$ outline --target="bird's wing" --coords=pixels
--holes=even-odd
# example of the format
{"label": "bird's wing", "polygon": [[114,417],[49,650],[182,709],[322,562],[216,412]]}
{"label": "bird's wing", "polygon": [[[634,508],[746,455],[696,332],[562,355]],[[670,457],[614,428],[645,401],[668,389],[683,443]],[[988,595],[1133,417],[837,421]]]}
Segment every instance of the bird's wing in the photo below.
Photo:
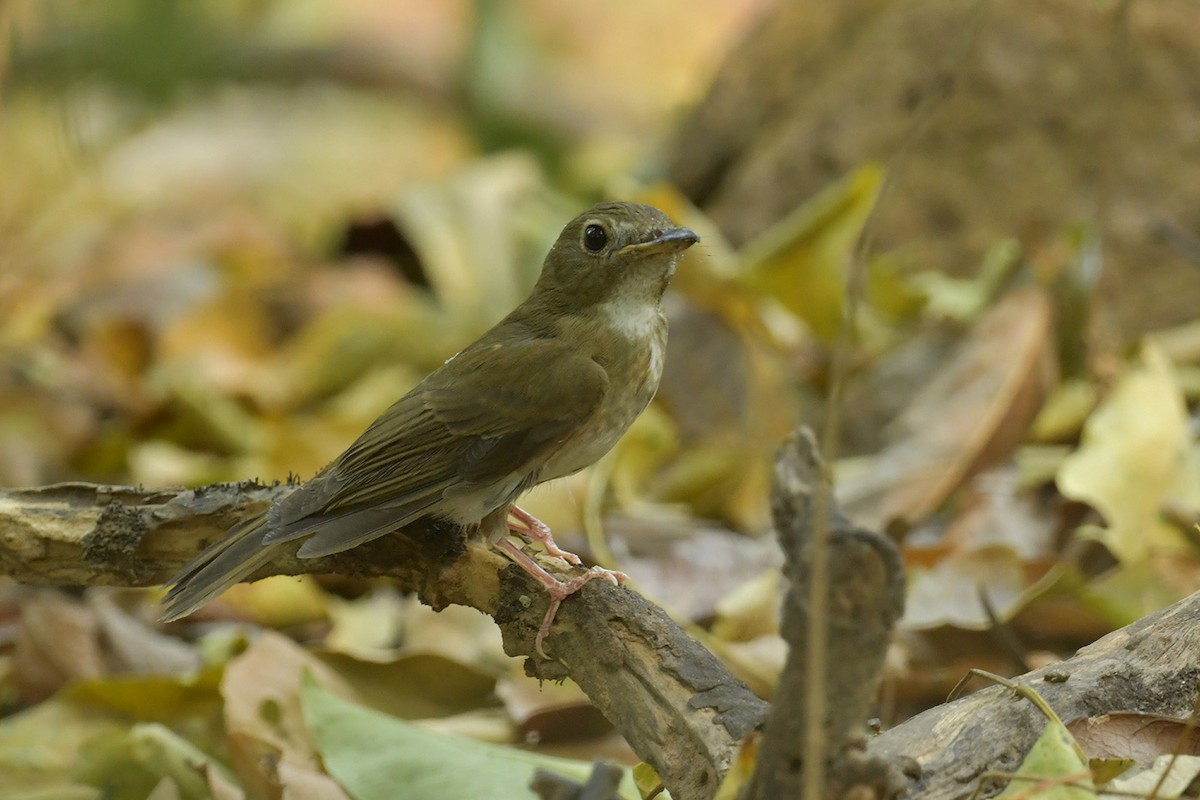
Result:
{"label": "bird's wing", "polygon": [[[529,342],[474,346],[462,352],[386,411],[337,461],[271,510],[265,542],[276,544],[319,532],[301,554],[306,556],[339,552],[435,510],[444,497],[462,494],[536,468],[590,417],[608,388],[608,375],[600,365],[558,340],[534,340]],[[553,369],[554,391],[543,391],[547,369]]]}
{"label": "bird's wing", "polygon": [[464,483],[487,483],[545,460],[592,416],[610,387],[607,371],[590,357],[562,341],[546,339],[524,343],[518,347],[500,346],[483,347],[462,353],[447,366],[463,360],[457,375],[438,374],[425,391],[426,401],[437,419],[456,437],[470,442],[455,462],[455,472]]}

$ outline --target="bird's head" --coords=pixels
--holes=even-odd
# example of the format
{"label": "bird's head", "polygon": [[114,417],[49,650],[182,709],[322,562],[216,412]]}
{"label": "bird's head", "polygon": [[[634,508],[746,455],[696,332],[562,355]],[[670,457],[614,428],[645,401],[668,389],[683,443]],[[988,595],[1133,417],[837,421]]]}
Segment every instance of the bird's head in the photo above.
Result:
{"label": "bird's head", "polygon": [[675,225],[665,213],[651,206],[624,202],[606,202],[593,207],[568,223],[547,255],[534,293],[580,308],[606,301],[657,303],[661,298],[681,253],[700,239],[691,229]]}

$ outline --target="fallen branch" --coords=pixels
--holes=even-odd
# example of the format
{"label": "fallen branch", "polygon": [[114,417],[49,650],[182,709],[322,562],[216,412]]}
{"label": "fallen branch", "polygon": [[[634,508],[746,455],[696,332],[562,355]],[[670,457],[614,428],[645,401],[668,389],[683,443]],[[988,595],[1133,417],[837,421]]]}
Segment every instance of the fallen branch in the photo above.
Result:
{"label": "fallen branch", "polygon": [[[571,676],[627,739],[636,753],[655,768],[675,798],[712,798],[742,738],[762,722],[767,708],[706,649],[688,636],[660,609],[629,590],[597,580],[563,605],[546,644],[555,661],[528,658],[526,670],[546,680]],[[22,583],[49,585],[96,585],[147,586],[161,583],[242,517],[260,509],[289,488],[248,483],[216,485],[195,490],[151,490],[77,483],[22,490],[0,490],[0,570]],[[545,612],[547,597],[526,574],[489,548],[467,543],[456,527],[431,522],[321,560],[281,558],[251,577],[322,572],[368,577],[388,576],[436,609],[451,604],[470,605],[494,617],[503,632],[505,651],[514,656],[532,656],[533,638]]]}
{"label": "fallen branch", "polygon": [[[866,723],[876,698],[888,642],[904,605],[904,576],[899,550],[887,537],[853,526],[834,504],[814,436],[802,428],[785,441],[774,467],[772,501],[774,523],[786,558],[785,571],[790,583],[783,607],[781,633],[789,644],[789,657],[774,696],[774,703],[764,730],[748,800],[803,796],[807,770],[805,740],[810,713],[805,690],[810,666],[810,630],[817,625],[825,626],[830,669],[824,672],[824,695],[829,698],[820,727],[824,758],[821,796],[828,798],[891,798],[901,795],[908,781],[898,766],[866,754]],[[826,619],[815,619],[808,605],[811,577],[816,569],[827,570],[831,590]],[[829,537],[827,564],[814,564],[810,545],[819,514],[825,514]]]}
{"label": "fallen branch", "polygon": [[[1073,657],[1028,673],[1013,680],[1036,690],[1065,722],[1124,710],[1186,719],[1195,704],[1200,673],[1200,592],[1162,611],[1156,612],[1079,650]],[[993,686],[951,703],[933,708],[882,734],[870,743],[867,752],[885,760],[914,759],[923,772],[910,795],[925,800],[957,800],[971,796],[986,773],[1014,773],[1047,722],[1036,706],[1004,687]],[[1003,781],[992,780],[979,797],[995,795]]]}

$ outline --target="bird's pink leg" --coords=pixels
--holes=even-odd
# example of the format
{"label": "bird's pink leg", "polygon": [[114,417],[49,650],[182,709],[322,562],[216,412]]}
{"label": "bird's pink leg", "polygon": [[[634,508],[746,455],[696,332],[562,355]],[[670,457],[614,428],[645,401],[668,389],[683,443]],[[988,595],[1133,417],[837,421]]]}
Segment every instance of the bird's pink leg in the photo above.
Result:
{"label": "bird's pink leg", "polygon": [[582,561],[577,555],[561,549],[553,540],[550,528],[543,522],[514,504],[510,506],[508,514],[521,524],[516,526],[512,522],[508,523],[509,530],[528,541],[535,541],[541,544],[548,555],[561,558],[571,565],[579,565]]}
{"label": "bird's pink leg", "polygon": [[617,585],[628,578],[622,573],[595,566],[578,576],[567,581],[561,581],[546,570],[536,561],[510,540],[506,538],[496,542],[496,547],[541,584],[551,597],[549,607],[535,638],[535,651],[543,658],[547,658],[542,645],[562,601],[579,590],[590,581],[597,579],[606,579]]}

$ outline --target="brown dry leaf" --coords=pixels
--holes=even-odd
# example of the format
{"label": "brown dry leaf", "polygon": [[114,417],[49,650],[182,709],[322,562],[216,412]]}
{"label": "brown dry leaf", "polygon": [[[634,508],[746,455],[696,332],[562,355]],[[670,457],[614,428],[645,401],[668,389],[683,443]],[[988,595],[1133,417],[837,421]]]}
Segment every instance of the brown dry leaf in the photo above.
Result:
{"label": "brown dry leaf", "polygon": [[221,685],[231,757],[249,793],[278,792],[281,785],[284,797],[323,796],[330,785],[300,712],[299,689],[307,673],[334,693],[396,716],[409,718],[438,717],[465,712],[488,704],[494,688],[494,677],[435,654],[416,654],[378,663],[362,661],[338,653],[312,654],[278,633],[264,631],[248,649],[228,663]]}
{"label": "brown dry leaf", "polygon": [[86,601],[93,611],[105,640],[106,650],[111,657],[112,670],[151,674],[179,674],[197,669],[200,665],[200,655],[194,647],[181,641],[176,637],[164,635],[131,614],[119,604],[117,591],[107,587],[95,587],[87,592]]}
{"label": "brown dry leaf", "polygon": [[245,790],[237,784],[221,770],[215,768],[211,765],[206,765],[203,772],[212,800],[246,800]]}
{"label": "brown dry leaf", "polygon": [[511,744],[519,740],[517,727],[501,705],[488,708],[479,708],[450,716],[437,718],[425,718],[420,721],[422,729],[452,736],[457,736],[497,744]]}
{"label": "brown dry leaf", "polygon": [[469,149],[457,121],[426,106],[418,106],[403,94],[366,91],[334,82],[308,84],[302,90],[260,83],[225,84],[221,91],[200,95],[165,112],[112,146],[101,165],[102,195],[106,203],[145,214],[152,210],[164,215],[194,215],[197,208],[251,207],[257,215],[287,230],[294,242],[314,243],[326,234],[331,221],[356,209],[383,205],[406,182],[434,177],[462,162]]}
{"label": "brown dry leaf", "polygon": [[[288,639],[271,631],[264,631],[246,651],[228,663],[221,685],[231,758],[245,786],[253,794],[258,790],[271,789],[269,795],[280,796],[274,787],[287,786],[287,779],[297,784],[296,797],[318,797],[331,780],[320,775],[320,760],[304,722],[299,703],[299,691],[305,672],[311,672],[322,683],[345,695],[352,696],[353,692],[331,669]],[[315,783],[315,793],[309,793]]]}
{"label": "brown dry leaf", "polygon": [[349,796],[338,782],[317,767],[300,765],[284,760],[277,765],[279,781],[282,788],[281,800],[350,800]]}
{"label": "brown dry leaf", "polygon": [[108,664],[101,647],[95,614],[83,604],[56,592],[47,590],[34,593],[23,603],[20,624],[17,634],[13,667],[13,680],[23,700],[28,703],[44,700],[71,680],[99,677],[108,671]]}
{"label": "brown dry leaf", "polygon": [[335,781],[315,765],[299,765],[282,759],[281,751],[250,735],[230,733],[229,738],[230,756],[248,795],[254,798],[267,798],[271,800],[351,800]]}
{"label": "brown dry leaf", "polygon": [[576,684],[568,679],[561,682],[541,682],[526,676],[520,666],[514,666],[506,676],[497,681],[495,689],[510,717],[517,725],[527,743],[558,743],[574,740],[596,738],[609,732],[613,727]]}
{"label": "brown dry leaf", "polygon": [[462,663],[452,658],[432,653],[411,653],[380,661],[364,661],[336,653],[315,653],[317,658],[336,673],[346,685],[352,686],[359,702],[395,717],[411,720],[442,719],[455,715],[464,714],[494,705],[495,674]]}
{"label": "brown dry leaf", "polygon": [[[703,0],[686,4],[614,4],[605,12],[606,24],[622,35],[609,37],[595,35],[595,28],[568,6],[549,0],[539,0],[508,5],[513,24],[528,30],[528,36],[537,43],[540,57],[524,65],[540,78],[532,83],[530,71],[507,73],[521,80],[513,93],[518,94],[516,113],[541,120],[549,115],[577,134],[611,140],[631,139],[639,150],[645,147],[644,135],[674,115],[681,104],[705,91],[711,54],[721,51],[755,20],[762,2]],[[681,13],[689,14],[688,34],[664,47],[664,33],[678,28]],[[607,76],[601,83],[596,80],[598,73]],[[612,175],[611,163],[604,174]]]}
{"label": "brown dry leaf", "polygon": [[970,550],[995,546],[1010,548],[1027,565],[1034,564],[1047,568],[1058,556],[1056,536],[1059,522],[1056,507],[1044,508],[1039,506],[1035,493],[1021,489],[1019,470],[1010,463],[984,471],[973,478],[961,496],[956,515],[947,523],[942,545],[957,550]]}
{"label": "brown dry leaf", "polygon": [[[50,387],[32,387],[10,379],[0,371],[0,486],[36,486],[62,477],[67,465],[78,450],[91,444],[97,436],[97,414],[86,402]],[[57,355],[46,354],[47,360],[57,360]]]}
{"label": "brown dry leaf", "polygon": [[762,576],[764,571],[778,568],[783,561],[777,542],[773,536],[753,538],[727,531],[698,527],[692,523],[667,524],[663,522],[614,517],[606,520],[606,531],[618,556],[619,563],[646,595],[657,599],[670,609],[676,618],[687,620],[707,619],[716,613],[722,599],[741,586]]}
{"label": "brown dry leaf", "polygon": [[1146,768],[1158,755],[1175,753],[1195,756],[1200,755],[1200,731],[1186,720],[1133,712],[1115,712],[1101,716],[1085,718],[1071,722],[1067,727],[1089,758],[1116,759],[1131,759],[1141,766]]}
{"label": "brown dry leaf", "polygon": [[1153,345],[1145,346],[1139,362],[1129,367],[1113,390],[1087,422],[1081,447],[1064,463],[1058,474],[1058,487],[1065,496],[1090,505],[1102,514],[1108,527],[1088,525],[1077,533],[1098,539],[1122,562],[1136,563],[1156,554],[1184,553],[1192,549],[1182,527],[1164,513],[1168,508],[1183,509],[1194,515],[1200,512],[1200,450],[1195,443],[1184,401],[1166,357]]}
{"label": "brown dry leaf", "polygon": [[152,363],[153,345],[150,329],[140,320],[118,317],[98,320],[82,337],[80,357],[92,379],[89,389],[124,407],[136,407],[144,394],[142,382],[145,372]]}
{"label": "brown dry leaf", "polygon": [[600,761],[632,767],[640,761],[624,738],[618,733],[614,731],[602,737],[576,741],[550,742],[532,749],[539,754],[553,757],[593,763]]}
{"label": "brown dry leaf", "polygon": [[902,624],[906,629],[917,630],[948,626],[971,630],[986,630],[993,626],[981,601],[980,592],[985,592],[990,605],[1002,619],[1015,612],[1027,583],[1022,561],[1011,548],[997,546],[952,553],[927,570],[910,570],[908,592]]}
{"label": "brown dry leaf", "polygon": [[1043,291],[1030,287],[1009,293],[977,325],[956,357],[914,398],[897,423],[904,434],[871,461],[865,472],[838,481],[838,496],[848,514],[870,526],[914,525],[934,511],[976,471],[1010,454],[1034,417],[1053,376],[1052,307]]}
{"label": "brown dry leaf", "polygon": [[1010,463],[976,475],[962,491],[953,517],[948,520],[936,519],[909,532],[903,552],[910,579],[905,624],[910,630],[952,625],[979,631],[993,627],[978,594],[983,591],[998,619],[1009,620],[1027,604],[1052,587],[1052,582],[1036,583],[1058,563],[1056,506],[1041,508],[1034,493],[1019,488],[1019,472]]}

